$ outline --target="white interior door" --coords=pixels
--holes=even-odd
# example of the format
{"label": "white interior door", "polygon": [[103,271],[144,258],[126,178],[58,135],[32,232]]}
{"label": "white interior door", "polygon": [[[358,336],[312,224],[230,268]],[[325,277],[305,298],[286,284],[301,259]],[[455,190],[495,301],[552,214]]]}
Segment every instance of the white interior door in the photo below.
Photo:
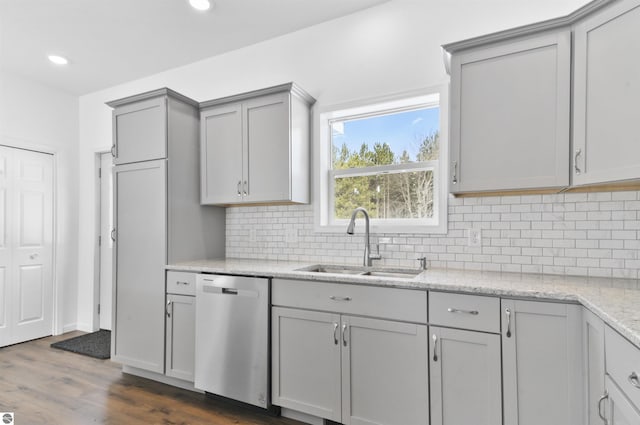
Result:
{"label": "white interior door", "polygon": [[0,146],[0,347],[52,334],[53,306],[52,251],[53,241],[53,159],[51,155],[30,151]]}
{"label": "white interior door", "polygon": [[111,153],[105,153],[101,155],[100,192],[100,287],[99,313],[100,323],[100,329],[112,330],[112,270],[113,240],[111,237],[111,232],[113,228],[113,180],[112,176],[113,160]]}

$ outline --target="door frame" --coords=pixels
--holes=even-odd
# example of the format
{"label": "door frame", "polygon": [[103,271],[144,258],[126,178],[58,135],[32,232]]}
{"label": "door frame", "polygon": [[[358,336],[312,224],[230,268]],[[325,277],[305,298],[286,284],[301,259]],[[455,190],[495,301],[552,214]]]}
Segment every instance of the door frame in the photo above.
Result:
{"label": "door frame", "polygon": [[98,312],[98,307],[100,303],[100,291],[101,249],[100,243],[101,229],[101,179],[99,175],[101,166],[101,156],[111,152],[109,148],[94,150],[94,195],[94,240],[93,245],[94,249],[93,256],[93,285],[92,308],[92,318],[91,325],[92,331],[96,331],[100,329],[100,316]]}
{"label": "door frame", "polygon": [[64,321],[62,317],[64,301],[63,296],[63,291],[59,286],[57,276],[57,267],[58,217],[58,151],[46,146],[15,138],[2,136],[0,140],[0,146],[16,149],[25,150],[50,155],[52,156],[52,251],[51,278],[53,298],[52,323],[52,327],[51,331],[52,335],[59,335],[64,333]]}

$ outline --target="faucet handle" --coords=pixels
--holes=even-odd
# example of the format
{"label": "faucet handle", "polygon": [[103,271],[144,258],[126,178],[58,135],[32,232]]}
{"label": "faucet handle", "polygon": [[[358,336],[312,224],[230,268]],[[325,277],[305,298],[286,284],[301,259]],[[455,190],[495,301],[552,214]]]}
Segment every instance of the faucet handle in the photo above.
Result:
{"label": "faucet handle", "polygon": [[426,256],[422,256],[415,259],[418,260],[420,264],[420,269],[422,270],[426,270],[427,268],[427,261]]}

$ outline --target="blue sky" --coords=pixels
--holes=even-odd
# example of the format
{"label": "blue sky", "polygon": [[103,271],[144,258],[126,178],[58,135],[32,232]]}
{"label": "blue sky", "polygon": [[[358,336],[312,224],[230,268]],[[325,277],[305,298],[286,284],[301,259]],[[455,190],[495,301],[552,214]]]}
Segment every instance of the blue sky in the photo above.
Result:
{"label": "blue sky", "polygon": [[377,142],[389,144],[394,154],[399,155],[406,149],[414,160],[420,144],[423,137],[439,129],[439,107],[413,111],[409,111],[386,115],[343,122],[343,128],[334,124],[333,139],[333,144],[340,149],[344,142],[351,151],[358,150],[363,142],[371,146]]}

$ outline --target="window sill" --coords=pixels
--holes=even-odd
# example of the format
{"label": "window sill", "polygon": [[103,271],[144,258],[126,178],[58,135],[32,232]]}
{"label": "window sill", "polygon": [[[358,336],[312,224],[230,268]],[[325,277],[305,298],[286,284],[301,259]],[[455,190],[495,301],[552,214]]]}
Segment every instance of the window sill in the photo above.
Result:
{"label": "window sill", "polygon": [[[437,226],[425,225],[380,225],[370,224],[370,234],[434,234],[443,235],[447,233],[447,227],[445,222]],[[346,233],[347,225],[323,225],[315,224],[314,229],[315,233],[334,234]],[[356,227],[356,232],[363,232],[364,225],[361,225],[359,231]]]}

